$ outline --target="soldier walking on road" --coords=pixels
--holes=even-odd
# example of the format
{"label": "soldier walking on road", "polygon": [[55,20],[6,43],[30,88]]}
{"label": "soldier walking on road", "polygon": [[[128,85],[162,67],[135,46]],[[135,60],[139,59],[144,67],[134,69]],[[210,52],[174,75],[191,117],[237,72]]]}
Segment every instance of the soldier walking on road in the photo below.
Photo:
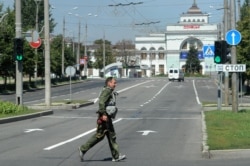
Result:
{"label": "soldier walking on road", "polygon": [[98,116],[97,123],[97,129],[95,134],[83,145],[79,147],[80,158],[82,162],[83,160],[84,162],[84,156],[87,151],[95,145],[101,141],[102,141],[105,136],[107,137],[112,156],[112,161],[118,161],[123,160],[127,157],[124,155],[120,155],[118,147],[118,145],[116,142],[116,135],[112,121],[112,117],[114,119],[117,112],[118,111],[116,107],[116,97],[117,93],[114,90],[116,86],[116,79],[112,77],[108,77],[105,82],[105,85],[100,94],[99,99],[99,109],[97,112]]}

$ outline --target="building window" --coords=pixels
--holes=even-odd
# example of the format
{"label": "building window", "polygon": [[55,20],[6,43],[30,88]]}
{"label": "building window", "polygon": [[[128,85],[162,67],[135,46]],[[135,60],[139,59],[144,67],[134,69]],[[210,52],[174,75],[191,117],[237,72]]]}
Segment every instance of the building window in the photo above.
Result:
{"label": "building window", "polygon": [[159,53],[159,58],[160,60],[164,60],[164,53]]}
{"label": "building window", "polygon": [[159,72],[160,74],[164,74],[164,65],[159,65]]}
{"label": "building window", "polygon": [[141,53],[141,58],[142,60],[146,60],[147,58],[147,54],[145,53]]}
{"label": "building window", "polygon": [[153,77],[155,74],[155,65],[151,65],[151,73]]}
{"label": "building window", "polygon": [[155,60],[156,58],[156,54],[155,53],[151,53],[150,56],[150,60]]}

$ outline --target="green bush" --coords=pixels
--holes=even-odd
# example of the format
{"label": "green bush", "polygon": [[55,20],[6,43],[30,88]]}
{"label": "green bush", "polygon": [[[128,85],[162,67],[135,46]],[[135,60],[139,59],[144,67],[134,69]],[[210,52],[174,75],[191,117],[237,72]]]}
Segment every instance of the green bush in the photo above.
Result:
{"label": "green bush", "polygon": [[27,110],[28,108],[24,106],[17,105],[10,102],[6,102],[0,101],[0,114],[10,114],[19,113]]}

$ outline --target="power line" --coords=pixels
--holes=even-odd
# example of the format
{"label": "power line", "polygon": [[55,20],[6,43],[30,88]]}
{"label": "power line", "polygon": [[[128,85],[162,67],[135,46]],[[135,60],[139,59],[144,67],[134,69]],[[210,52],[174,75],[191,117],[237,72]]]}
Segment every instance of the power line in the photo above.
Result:
{"label": "power line", "polygon": [[128,3],[124,4],[126,3],[120,3],[112,5],[114,4],[111,4],[107,6],[113,7],[120,6],[124,6],[137,5],[143,4],[143,2],[133,3],[135,2],[132,2]]}

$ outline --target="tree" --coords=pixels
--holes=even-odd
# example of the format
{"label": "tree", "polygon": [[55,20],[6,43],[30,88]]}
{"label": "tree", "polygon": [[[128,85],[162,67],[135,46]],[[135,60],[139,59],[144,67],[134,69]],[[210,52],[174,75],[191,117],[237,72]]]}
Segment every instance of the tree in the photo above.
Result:
{"label": "tree", "polygon": [[[93,63],[93,67],[98,69],[102,69],[104,67],[103,64],[103,40],[101,39],[94,41],[95,46],[96,45],[98,45],[98,47],[94,54],[95,56],[96,61]],[[112,53],[111,42],[106,40],[105,41],[105,66],[109,64],[113,63],[117,60],[115,60],[115,56]]]}
{"label": "tree", "polygon": [[[14,52],[13,51],[13,44],[14,44],[13,40],[15,37],[15,10],[8,8],[4,11],[2,10],[3,4],[0,4],[0,18],[3,14],[8,13],[4,18],[0,24],[0,52],[1,56],[0,59],[0,63],[1,69],[0,74],[4,79],[6,85],[7,78],[11,76],[11,77],[15,78],[15,60],[13,57]],[[31,29],[35,29],[36,17],[36,4],[34,0],[22,0],[22,31],[25,32]],[[28,74],[30,79],[34,72],[34,49],[30,48],[28,42],[25,42],[24,47],[23,73]],[[44,72],[43,45],[38,50],[38,74],[42,75]],[[44,14],[43,1],[40,2],[39,9],[38,18],[39,26],[40,31],[44,24]],[[55,26],[55,24],[50,11],[50,31],[52,32]]]}
{"label": "tree", "polygon": [[[36,4],[35,0],[22,0],[22,27],[23,31],[26,31],[31,29],[35,29],[36,23]],[[38,8],[38,28],[40,32],[43,28],[44,24],[44,5],[43,0],[40,1]],[[50,22],[50,32],[53,32],[54,28],[56,25],[56,24],[52,16],[51,10],[49,14]],[[42,32],[41,34],[43,34]]]}
{"label": "tree", "polygon": [[[61,76],[62,58],[62,35],[59,35],[54,37],[51,43],[51,72],[57,74],[55,75]],[[74,66],[75,62],[75,57],[74,59],[72,48],[73,50],[73,48],[66,45],[65,48],[64,55],[65,61],[65,67],[70,66]]]}
{"label": "tree", "polygon": [[14,19],[15,14],[13,10],[10,10],[8,7],[6,11],[2,11],[2,4],[0,4],[0,12],[1,18],[4,14],[8,13],[2,20],[2,21],[0,24],[0,65],[1,69],[0,74],[4,79],[4,87],[6,87],[8,77],[12,77],[15,78],[15,64],[13,58],[13,53],[14,55],[13,48],[13,41],[15,33],[14,22],[15,22]]}
{"label": "tree", "polygon": [[[25,32],[29,30],[34,30],[36,25],[36,4],[35,0],[23,0],[22,3],[22,28],[23,32]],[[35,54],[35,49],[31,48],[28,43],[29,42],[25,42],[24,52],[23,71],[25,74],[29,75],[29,80],[31,83],[31,77],[33,77],[35,70],[35,65],[36,61]],[[38,50],[37,56],[38,76],[43,76],[44,74],[44,69],[43,46],[42,46],[36,50]],[[38,9],[38,30],[42,31],[44,24],[44,4],[42,0],[39,4]],[[50,31],[52,32],[56,24],[54,22],[51,12],[50,13]],[[39,35],[41,39],[42,38],[44,33],[40,33]]]}
{"label": "tree", "polygon": [[238,25],[237,28],[241,33],[242,37],[242,39],[238,46],[237,47],[237,63],[242,64],[246,64],[246,71],[243,75],[244,80],[249,80],[250,78],[250,35],[249,30],[250,24],[249,19],[250,21],[250,0],[245,0],[245,1],[241,9],[241,17],[238,23],[236,24]]}
{"label": "tree", "polygon": [[199,73],[201,69],[200,60],[198,58],[198,50],[193,46],[191,46],[189,51],[188,54],[185,67],[186,71],[186,72],[191,73]]}

